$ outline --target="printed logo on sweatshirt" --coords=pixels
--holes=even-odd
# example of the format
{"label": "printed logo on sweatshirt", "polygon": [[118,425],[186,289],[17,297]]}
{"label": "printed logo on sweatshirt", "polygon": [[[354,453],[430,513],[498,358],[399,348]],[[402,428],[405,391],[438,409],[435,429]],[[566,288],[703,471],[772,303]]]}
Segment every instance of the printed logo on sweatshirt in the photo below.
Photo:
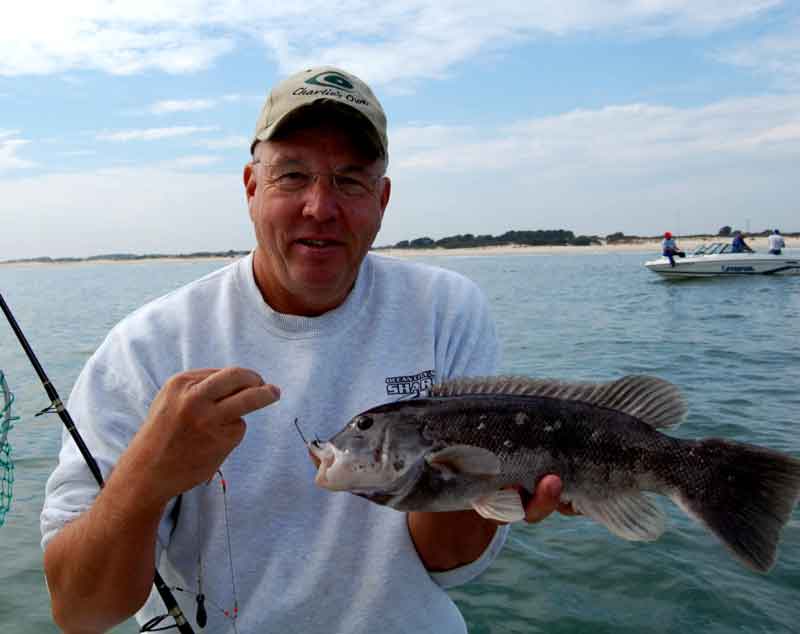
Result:
{"label": "printed logo on sweatshirt", "polygon": [[391,377],[387,377],[385,380],[387,391],[387,395],[414,395],[419,396],[421,392],[428,391],[433,386],[435,374],[435,370],[427,370],[414,375],[404,375]]}

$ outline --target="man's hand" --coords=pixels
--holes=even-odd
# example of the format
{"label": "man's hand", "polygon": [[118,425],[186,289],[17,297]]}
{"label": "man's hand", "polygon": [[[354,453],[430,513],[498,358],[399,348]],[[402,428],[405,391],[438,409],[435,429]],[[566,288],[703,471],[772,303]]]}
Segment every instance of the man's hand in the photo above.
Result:
{"label": "man's hand", "polygon": [[562,486],[561,480],[558,476],[550,474],[543,477],[538,483],[532,496],[518,488],[525,508],[525,521],[529,523],[536,523],[544,519],[555,511],[565,515],[575,515],[579,514],[572,508],[571,503],[565,503],[560,501]]}
{"label": "man's hand", "polygon": [[231,367],[222,369],[200,369],[183,372],[174,376],[162,387],[151,405],[147,420],[135,437],[126,453],[147,473],[152,501],[163,504],[171,498],[211,478],[228,455],[242,440],[246,427],[243,416],[275,402],[280,396],[279,388],[265,383],[257,373],[243,368]]}
{"label": "man's hand", "polygon": [[171,498],[211,478],[224,460],[243,438],[246,426],[241,417],[272,403],[280,397],[278,388],[265,384],[257,373],[241,368],[191,370],[173,376],[155,396],[147,418],[119,460],[94,504],[85,513],[62,528],[45,549],[44,563],[55,622],[66,632],[104,632],[128,618],[143,605],[152,589],[157,531],[164,507]]}

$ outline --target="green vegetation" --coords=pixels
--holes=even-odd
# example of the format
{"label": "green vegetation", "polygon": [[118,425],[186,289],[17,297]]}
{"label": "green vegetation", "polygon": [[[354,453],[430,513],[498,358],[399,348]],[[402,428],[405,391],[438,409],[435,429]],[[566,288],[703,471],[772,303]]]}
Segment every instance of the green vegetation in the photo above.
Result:
{"label": "green vegetation", "polygon": [[603,244],[599,236],[577,236],[571,231],[559,229],[554,230],[510,231],[498,236],[494,236],[487,234],[476,236],[472,234],[459,234],[435,240],[428,237],[423,237],[412,240],[404,240],[389,246],[377,247],[377,249],[395,248],[400,249],[425,249],[440,248],[447,249],[510,245],[541,246],[561,246],[568,245],[587,246],[593,244]]}

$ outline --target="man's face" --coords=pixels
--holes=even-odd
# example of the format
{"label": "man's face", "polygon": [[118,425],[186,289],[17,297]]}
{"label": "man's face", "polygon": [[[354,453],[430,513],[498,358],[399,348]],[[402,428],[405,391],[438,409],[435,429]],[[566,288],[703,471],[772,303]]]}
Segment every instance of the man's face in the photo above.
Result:
{"label": "man's face", "polygon": [[[255,150],[254,162],[245,166],[244,177],[250,216],[254,225],[257,242],[254,264],[255,278],[266,301],[278,312],[310,316],[318,315],[341,304],[354,284],[360,265],[379,230],[390,192],[389,179],[382,176],[383,162],[366,159],[346,132],[331,125],[297,129],[277,140],[259,143]],[[371,185],[370,191],[355,193],[335,185],[331,173],[356,178]],[[307,186],[296,189],[297,174],[316,174]]]}

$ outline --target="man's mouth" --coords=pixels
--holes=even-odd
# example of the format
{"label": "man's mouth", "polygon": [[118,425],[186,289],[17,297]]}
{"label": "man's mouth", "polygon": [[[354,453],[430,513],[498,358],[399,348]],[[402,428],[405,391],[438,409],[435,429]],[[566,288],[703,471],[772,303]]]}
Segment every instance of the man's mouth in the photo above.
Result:
{"label": "man's mouth", "polygon": [[308,247],[315,248],[322,248],[341,245],[341,243],[337,241],[332,240],[318,239],[313,239],[301,238],[297,240],[298,243]]}

